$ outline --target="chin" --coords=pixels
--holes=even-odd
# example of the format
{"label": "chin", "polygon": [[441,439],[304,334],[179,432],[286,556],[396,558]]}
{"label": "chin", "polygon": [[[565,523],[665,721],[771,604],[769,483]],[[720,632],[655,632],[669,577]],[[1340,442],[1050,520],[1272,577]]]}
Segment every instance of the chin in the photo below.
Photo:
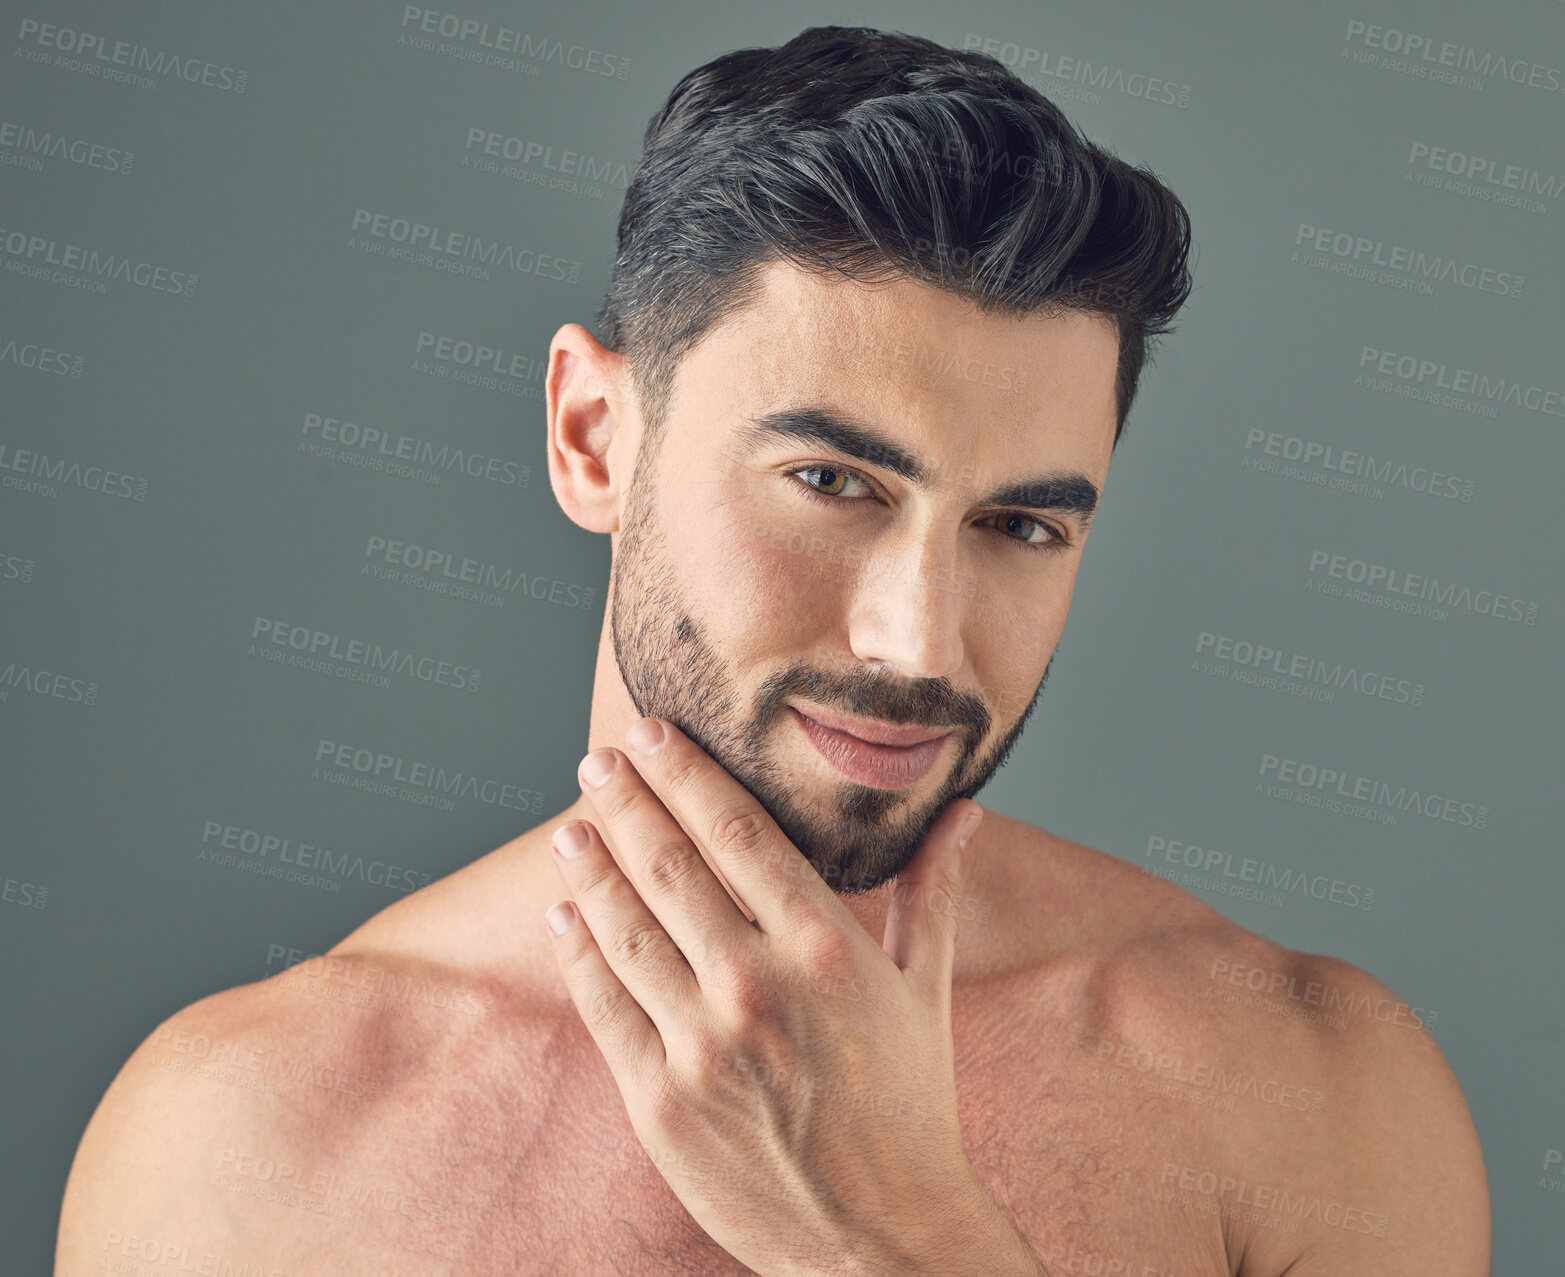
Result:
{"label": "chin", "polygon": [[887,808],[908,801],[907,792],[847,786],[852,795],[843,800],[839,786],[837,802],[793,789],[781,795],[766,797],[752,789],[791,843],[838,896],[867,893],[895,878],[908,864],[942,808],[914,817],[887,818]]}

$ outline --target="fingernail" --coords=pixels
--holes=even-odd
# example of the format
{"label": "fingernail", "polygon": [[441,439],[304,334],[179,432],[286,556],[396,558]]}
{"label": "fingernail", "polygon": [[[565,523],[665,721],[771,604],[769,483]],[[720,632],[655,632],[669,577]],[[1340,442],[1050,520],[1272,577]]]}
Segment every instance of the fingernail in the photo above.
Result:
{"label": "fingernail", "polygon": [[665,733],[662,724],[654,718],[642,718],[627,733],[627,742],[631,748],[642,754],[652,754],[664,743]]}
{"label": "fingernail", "polygon": [[617,757],[612,750],[605,749],[596,751],[586,756],[580,767],[580,776],[584,783],[591,788],[598,788],[607,781],[617,764]]}
{"label": "fingernail", "polygon": [[554,934],[562,934],[572,925],[572,908],[565,902],[558,902],[550,907],[546,914],[546,922]]}
{"label": "fingernail", "polygon": [[984,808],[975,806],[969,813],[958,833],[958,839],[959,847],[965,848],[967,843],[978,827],[984,817]]}
{"label": "fingernail", "polygon": [[561,826],[554,835],[552,843],[563,859],[571,859],[580,855],[589,846],[590,838],[585,827],[579,822],[574,821]]}

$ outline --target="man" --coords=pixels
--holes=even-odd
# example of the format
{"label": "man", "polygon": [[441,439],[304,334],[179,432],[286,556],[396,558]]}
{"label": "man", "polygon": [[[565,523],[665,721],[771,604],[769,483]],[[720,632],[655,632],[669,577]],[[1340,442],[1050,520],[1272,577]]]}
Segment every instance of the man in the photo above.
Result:
{"label": "man", "polygon": [[970,801],[1002,763],[1038,700],[1147,349],[1189,295],[1187,217],[1168,189],[1083,140],[1051,105],[987,57],[864,29],[817,28],[776,49],[741,50],[690,73],[654,118],[625,206],[600,341],[573,323],[554,336],[547,380],[548,463],[555,496],[573,522],[612,537],[613,564],[578,802],[477,862],[375,916],[326,954],[275,978],[206,998],[157,1028],[121,1070],[84,1135],[64,1198],[56,1271],[307,1273],[1078,1273],[1306,1277],[1487,1272],[1489,1219],[1482,1154],[1457,1083],[1420,1019],[1367,972],[1248,934],[1161,878]]}

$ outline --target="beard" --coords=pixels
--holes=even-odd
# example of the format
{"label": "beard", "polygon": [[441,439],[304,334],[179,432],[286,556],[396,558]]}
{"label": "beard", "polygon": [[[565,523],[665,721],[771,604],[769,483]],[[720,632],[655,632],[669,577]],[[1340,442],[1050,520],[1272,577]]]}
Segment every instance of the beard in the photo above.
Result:
{"label": "beard", "polygon": [[[905,868],[944,808],[956,798],[974,796],[1005,762],[1038,701],[1053,663],[1052,655],[1027,706],[1012,727],[980,757],[976,752],[993,722],[981,698],[959,690],[946,679],[889,682],[865,664],[841,675],[795,663],[765,678],[749,705],[741,704],[738,680],[683,597],[665,538],[652,510],[653,466],[637,464],[612,574],[611,634],[620,676],[638,713],[673,722],[749,792],[831,888],[843,896],[868,892],[893,879]],[[787,712],[787,699],[797,696],[833,710],[892,722],[953,729],[959,755],[935,794],[917,804],[905,792],[846,781],[816,795],[800,783],[797,771],[781,768],[768,752],[767,738]]]}

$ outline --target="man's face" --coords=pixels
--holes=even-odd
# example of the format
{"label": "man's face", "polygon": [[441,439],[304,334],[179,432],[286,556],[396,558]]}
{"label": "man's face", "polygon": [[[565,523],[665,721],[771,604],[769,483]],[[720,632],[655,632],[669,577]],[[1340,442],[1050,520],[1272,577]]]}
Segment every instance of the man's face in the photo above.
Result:
{"label": "man's face", "polygon": [[[672,720],[751,792],[835,891],[865,892],[898,875],[948,802],[977,793],[1003,762],[1036,702],[1068,611],[1092,505],[1106,477],[1115,425],[1115,331],[1107,319],[1079,314],[1014,320],[983,315],[958,297],[907,280],[873,287],[770,266],[762,301],[715,328],[681,364],[655,455],[640,455],[614,548],[611,627],[620,674],[638,712]],[[942,737],[932,744],[877,748],[818,724],[811,713],[883,738],[877,728]],[[819,436],[843,423],[859,429],[857,443],[837,432],[838,447]]]}

